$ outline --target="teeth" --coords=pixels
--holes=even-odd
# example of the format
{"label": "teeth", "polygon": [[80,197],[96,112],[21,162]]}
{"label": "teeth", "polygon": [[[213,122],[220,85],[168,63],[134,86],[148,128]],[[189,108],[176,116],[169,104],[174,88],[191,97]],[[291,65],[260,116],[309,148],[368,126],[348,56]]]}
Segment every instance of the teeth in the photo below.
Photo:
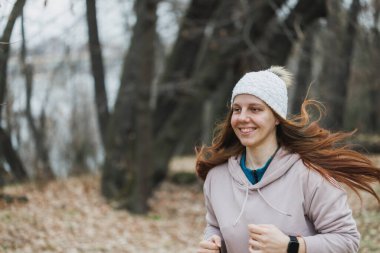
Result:
{"label": "teeth", "polygon": [[247,133],[255,130],[257,128],[240,128],[240,131],[244,133]]}

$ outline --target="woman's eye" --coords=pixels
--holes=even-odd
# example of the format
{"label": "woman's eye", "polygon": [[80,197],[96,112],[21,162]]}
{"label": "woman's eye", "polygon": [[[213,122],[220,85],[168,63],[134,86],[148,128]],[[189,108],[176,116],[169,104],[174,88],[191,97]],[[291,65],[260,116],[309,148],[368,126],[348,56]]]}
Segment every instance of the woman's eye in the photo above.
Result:
{"label": "woman's eye", "polygon": [[240,108],[232,108],[232,111],[235,112],[239,112],[240,110]]}

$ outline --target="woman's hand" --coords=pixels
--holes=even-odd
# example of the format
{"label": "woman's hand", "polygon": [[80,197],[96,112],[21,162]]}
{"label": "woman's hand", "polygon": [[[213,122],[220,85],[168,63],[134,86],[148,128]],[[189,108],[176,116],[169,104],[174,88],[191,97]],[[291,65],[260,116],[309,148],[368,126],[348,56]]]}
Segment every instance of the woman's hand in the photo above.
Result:
{"label": "woman's hand", "polygon": [[250,240],[249,238],[249,253],[286,253],[288,245],[290,238],[278,229],[276,226],[268,224],[257,225],[253,224],[249,224],[248,227]]}
{"label": "woman's hand", "polygon": [[220,252],[221,244],[221,240],[220,236],[216,235],[214,235],[208,240],[204,240],[200,242],[199,247],[197,251],[197,253],[218,253]]}

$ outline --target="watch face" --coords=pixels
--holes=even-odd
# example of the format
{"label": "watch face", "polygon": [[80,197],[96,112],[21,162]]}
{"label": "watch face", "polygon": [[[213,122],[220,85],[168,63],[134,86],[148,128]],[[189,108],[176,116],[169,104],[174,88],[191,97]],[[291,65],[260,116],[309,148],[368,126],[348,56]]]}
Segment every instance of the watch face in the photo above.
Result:
{"label": "watch face", "polygon": [[298,253],[299,243],[297,242],[289,242],[288,246],[288,250],[287,253]]}
{"label": "watch face", "polygon": [[299,243],[296,237],[290,236],[290,241],[288,245],[288,248],[287,253],[298,253],[299,245]]}

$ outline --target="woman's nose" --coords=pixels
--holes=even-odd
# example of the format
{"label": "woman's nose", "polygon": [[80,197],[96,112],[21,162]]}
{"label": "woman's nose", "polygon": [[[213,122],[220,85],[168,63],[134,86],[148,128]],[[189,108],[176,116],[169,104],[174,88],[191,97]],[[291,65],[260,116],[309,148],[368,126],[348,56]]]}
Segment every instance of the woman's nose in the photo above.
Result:
{"label": "woman's nose", "polygon": [[239,120],[242,121],[247,121],[249,118],[245,110],[242,110],[239,116]]}

